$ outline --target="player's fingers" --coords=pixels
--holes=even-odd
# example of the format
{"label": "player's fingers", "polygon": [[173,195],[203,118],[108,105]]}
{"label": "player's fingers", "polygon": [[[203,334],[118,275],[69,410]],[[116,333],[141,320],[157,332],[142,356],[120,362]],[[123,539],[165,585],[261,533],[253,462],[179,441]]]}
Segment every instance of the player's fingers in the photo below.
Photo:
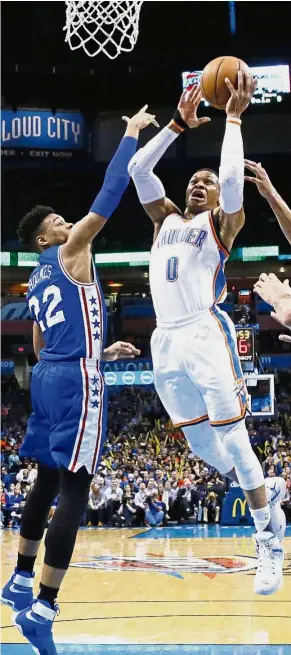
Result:
{"label": "player's fingers", "polygon": [[257,163],[253,162],[249,162],[248,160],[245,160],[245,167],[252,172],[261,176],[264,171],[261,166]]}
{"label": "player's fingers", "polygon": [[229,78],[226,77],[225,79],[225,83],[229,90],[231,94],[232,95],[236,93],[235,89],[229,79]]}
{"label": "player's fingers", "polygon": [[278,278],[274,273],[270,273],[268,277],[269,277],[269,279],[280,283],[281,284],[280,280]]}
{"label": "player's fingers", "polygon": [[252,75],[250,71],[246,71],[245,76],[245,89],[247,92],[251,91],[252,87],[253,81]]}
{"label": "player's fingers", "polygon": [[202,92],[201,87],[199,84],[196,88],[194,93],[191,97],[191,102],[193,102],[193,104],[199,104],[202,98]]}
{"label": "player's fingers", "polygon": [[257,166],[257,162],[251,160],[245,159],[244,158],[244,162],[246,166],[252,166],[256,167]]}
{"label": "player's fingers", "polygon": [[290,287],[289,279],[285,279],[283,282],[283,285],[287,287]]}
{"label": "player's fingers", "polygon": [[122,116],[122,120],[123,120],[127,123],[128,123],[130,119],[128,119],[130,118],[126,116]]}
{"label": "player's fingers", "polygon": [[187,88],[185,88],[180,97],[179,104],[181,104],[185,102],[188,91]]}
{"label": "player's fingers", "polygon": [[130,352],[137,355],[138,354],[140,354],[140,350],[136,348],[131,343],[127,342],[120,342],[120,348],[121,348],[126,351]]}
{"label": "player's fingers", "polygon": [[254,93],[258,85],[258,78],[256,77],[257,78],[253,78],[252,83],[252,92]]}
{"label": "player's fingers", "polygon": [[211,119],[208,117],[202,117],[198,119],[198,125],[200,125],[211,122]]}
{"label": "player's fingers", "polygon": [[260,180],[258,178],[249,176],[244,176],[244,180],[249,182],[257,184],[257,187]]}
{"label": "player's fingers", "polygon": [[279,335],[279,340],[282,341],[286,342],[291,343],[291,336],[283,334]]}
{"label": "player's fingers", "polygon": [[268,280],[268,276],[267,274],[263,272],[259,277],[259,280],[263,282],[264,282]]}
{"label": "player's fingers", "polygon": [[271,317],[285,327],[286,327],[282,321],[278,318],[277,314],[273,311],[271,311]]}
{"label": "player's fingers", "polygon": [[147,108],[148,108],[148,104],[145,105],[140,109],[138,113],[140,114],[146,112]]}
{"label": "player's fingers", "polygon": [[253,286],[254,291],[260,295],[260,294],[262,287],[259,283],[255,283],[254,288]]}
{"label": "player's fingers", "polygon": [[243,75],[241,71],[238,71],[238,91],[240,95],[241,95],[244,89],[244,80]]}
{"label": "player's fingers", "polygon": [[153,115],[145,113],[144,115],[144,119],[148,121],[148,124],[152,123],[153,124],[157,127],[160,127],[157,121],[156,120],[155,115]]}
{"label": "player's fingers", "polygon": [[192,102],[197,92],[198,90],[199,92],[199,86],[198,84],[194,84],[190,92],[189,91],[189,96],[188,100]]}

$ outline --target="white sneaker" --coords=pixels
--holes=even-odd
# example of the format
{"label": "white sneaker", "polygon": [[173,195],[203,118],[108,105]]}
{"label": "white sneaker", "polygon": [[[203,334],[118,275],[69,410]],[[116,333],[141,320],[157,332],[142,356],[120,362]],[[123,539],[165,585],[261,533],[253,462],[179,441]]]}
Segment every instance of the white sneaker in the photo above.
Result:
{"label": "white sneaker", "polygon": [[266,478],[265,483],[267,494],[268,503],[270,508],[271,516],[270,530],[279,540],[281,543],[285,535],[286,525],[286,517],[281,507],[281,501],[285,498],[286,492],[286,483],[284,479],[279,477],[275,477],[271,478]]}
{"label": "white sneaker", "polygon": [[284,558],[284,552],[280,544],[279,539],[270,532],[261,532],[254,535],[258,560],[258,563],[256,575],[254,583],[254,592],[261,595],[269,595],[274,593],[280,589],[283,583],[283,575],[282,570]]}

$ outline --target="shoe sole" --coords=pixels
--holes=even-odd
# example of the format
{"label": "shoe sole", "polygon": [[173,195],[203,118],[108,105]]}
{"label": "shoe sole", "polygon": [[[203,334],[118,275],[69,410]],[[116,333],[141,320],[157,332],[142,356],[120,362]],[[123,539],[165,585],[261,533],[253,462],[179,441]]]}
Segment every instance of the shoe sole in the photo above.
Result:
{"label": "shoe sole", "polygon": [[282,575],[276,587],[271,590],[270,589],[266,589],[259,591],[254,588],[254,592],[258,595],[262,595],[264,596],[271,595],[277,592],[282,588],[283,584],[283,577]]}
{"label": "shoe sole", "polygon": [[17,609],[15,606],[15,602],[13,601],[11,601],[5,598],[1,595],[0,598],[0,602],[4,605],[11,607],[14,611],[22,611]]}
{"label": "shoe sole", "polygon": [[31,647],[36,654],[37,655],[41,655],[40,650],[35,647],[27,637],[23,634],[23,630],[21,626],[16,621],[17,612],[12,617],[12,621],[14,625],[18,630],[23,637],[28,641]]}
{"label": "shoe sole", "polygon": [[0,596],[0,603],[2,603],[4,605],[11,607],[16,613],[23,610],[24,609],[29,605],[30,601],[27,601],[27,602],[23,608],[23,606],[19,607],[16,606],[15,601],[14,601],[7,599],[1,595]]}

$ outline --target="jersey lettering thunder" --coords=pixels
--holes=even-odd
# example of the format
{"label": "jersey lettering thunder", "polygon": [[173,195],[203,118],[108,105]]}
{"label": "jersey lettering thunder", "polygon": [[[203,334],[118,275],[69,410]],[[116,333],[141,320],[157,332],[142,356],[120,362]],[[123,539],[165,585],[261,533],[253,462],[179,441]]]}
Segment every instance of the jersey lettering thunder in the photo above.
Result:
{"label": "jersey lettering thunder", "polygon": [[45,344],[41,352],[41,359],[52,361],[72,361],[84,358],[95,360],[100,360],[106,336],[106,309],[100,284],[93,263],[94,282],[89,284],[79,283],[70,276],[65,269],[62,259],[61,246],[54,246],[41,253],[37,266],[29,278],[27,300],[32,317],[38,324],[41,329]]}
{"label": "jersey lettering thunder", "polygon": [[169,327],[188,321],[198,313],[209,309],[216,303],[222,302],[226,296],[226,283],[224,267],[229,254],[219,241],[214,228],[211,212],[205,212],[187,221],[180,215],[175,213],[171,214],[165,219],[158,236],[152,248],[150,260],[150,287],[158,326]]}

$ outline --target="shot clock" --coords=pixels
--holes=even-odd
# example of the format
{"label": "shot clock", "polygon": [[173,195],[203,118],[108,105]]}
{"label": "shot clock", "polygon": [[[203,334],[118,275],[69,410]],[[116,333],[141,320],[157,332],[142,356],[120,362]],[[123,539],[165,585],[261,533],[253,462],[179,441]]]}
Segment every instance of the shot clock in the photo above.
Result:
{"label": "shot clock", "polygon": [[250,372],[254,370],[254,358],[255,354],[254,349],[254,327],[244,327],[236,326],[237,345],[238,349],[239,356],[242,364],[242,368],[244,372]]}

